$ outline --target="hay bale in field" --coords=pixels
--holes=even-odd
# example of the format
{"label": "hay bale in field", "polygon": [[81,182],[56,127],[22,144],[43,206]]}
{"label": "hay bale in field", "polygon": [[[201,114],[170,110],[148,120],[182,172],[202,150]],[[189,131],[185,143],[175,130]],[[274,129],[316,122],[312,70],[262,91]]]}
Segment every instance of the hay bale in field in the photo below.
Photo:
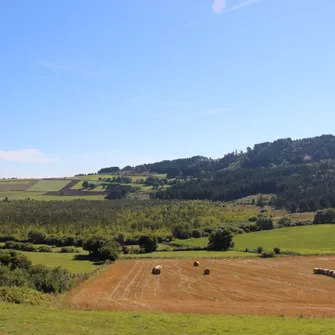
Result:
{"label": "hay bale in field", "polygon": [[209,275],[210,274],[210,270],[206,268],[204,271],[204,275]]}
{"label": "hay bale in field", "polygon": [[194,266],[197,266],[195,267],[199,266],[200,262],[199,264],[199,261],[195,261],[194,264]]}
{"label": "hay bale in field", "polygon": [[154,268],[153,266],[152,273],[153,274],[157,275],[161,273],[161,266],[160,265],[156,265]]}
{"label": "hay bale in field", "polygon": [[328,276],[332,276],[334,271],[332,270],[328,270],[327,273]]}
{"label": "hay bale in field", "polygon": [[335,278],[335,272],[334,270],[332,277]]}
{"label": "hay bale in field", "polygon": [[313,271],[314,274],[320,274],[321,273],[321,269],[319,268],[314,268]]}

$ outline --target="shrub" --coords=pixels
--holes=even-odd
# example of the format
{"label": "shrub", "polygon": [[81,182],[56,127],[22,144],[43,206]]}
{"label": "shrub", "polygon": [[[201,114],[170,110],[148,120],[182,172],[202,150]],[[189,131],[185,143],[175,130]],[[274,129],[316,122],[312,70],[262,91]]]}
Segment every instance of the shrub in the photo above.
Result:
{"label": "shrub", "polygon": [[265,217],[261,215],[259,216],[258,216],[256,224],[259,230],[269,230],[274,229],[273,222],[272,218],[268,217]]}
{"label": "shrub", "polygon": [[18,241],[18,238],[17,237],[13,235],[8,235],[10,236],[0,236],[0,242],[14,241]]}
{"label": "shrub", "polygon": [[179,225],[174,226],[172,230],[172,233],[173,237],[180,239],[187,239],[191,237],[191,231],[189,225],[177,224]]}
{"label": "shrub", "polygon": [[37,248],[37,251],[40,252],[48,252],[52,253],[53,251],[53,249],[49,246],[39,246],[41,247]]}
{"label": "shrub", "polygon": [[223,228],[225,229],[220,229],[218,230],[213,234],[209,237],[208,250],[224,250],[224,251],[228,250],[234,246],[233,237],[233,233],[227,228]]}
{"label": "shrub", "polygon": [[62,253],[74,253],[78,252],[76,248],[72,247],[62,247],[59,252]]}
{"label": "shrub", "polygon": [[36,244],[43,244],[46,238],[46,234],[45,234],[42,232],[35,230],[28,232],[28,238],[31,243]]}
{"label": "shrub", "polygon": [[291,222],[292,223],[290,218],[288,217],[284,217],[282,218],[278,221],[278,225],[283,225],[281,226],[287,227],[291,226]]}
{"label": "shrub", "polygon": [[130,251],[128,247],[127,246],[123,246],[122,249],[123,254],[126,254],[124,255],[129,254]]}
{"label": "shrub", "polygon": [[33,244],[18,242],[12,241],[8,241],[4,243],[3,249],[19,250],[20,251],[32,252],[36,251],[36,250]]}
{"label": "shrub", "polygon": [[276,247],[274,248],[273,249],[274,253],[276,254],[280,254],[280,248]]}
{"label": "shrub", "polygon": [[139,244],[141,249],[143,249],[145,253],[150,253],[156,251],[158,246],[157,238],[155,236],[143,235],[139,238]]}
{"label": "shrub", "polygon": [[202,236],[201,232],[198,230],[192,230],[192,237],[195,238],[201,238]]}
{"label": "shrub", "polygon": [[263,252],[263,247],[261,246],[260,245],[257,249],[257,253],[260,254]]}
{"label": "shrub", "polygon": [[25,287],[0,287],[0,302],[14,303],[19,304],[23,303],[33,305],[42,305],[47,306],[51,305],[53,301],[51,296],[37,291],[33,289]]}
{"label": "shrub", "polygon": [[72,274],[66,269],[61,267],[57,267],[52,269],[51,269],[48,274],[46,280],[46,286],[44,292],[49,293],[62,293],[69,290],[72,287],[73,283],[73,279]]}
{"label": "shrub", "polygon": [[313,222],[315,224],[334,223],[335,223],[335,209],[331,208],[327,208],[329,209],[325,209],[317,211]]}
{"label": "shrub", "polygon": [[93,236],[84,241],[83,245],[83,249],[89,251],[90,255],[97,256],[101,255],[100,254],[100,250],[103,246],[109,242],[109,241],[106,237],[98,236]]}
{"label": "shrub", "polygon": [[271,252],[265,252],[261,253],[260,257],[263,258],[273,258],[275,254],[273,251],[269,251]]}
{"label": "shrub", "polygon": [[9,264],[12,270],[18,268],[28,269],[30,268],[32,264],[30,260],[24,255],[19,253],[17,253],[11,257],[11,260]]}
{"label": "shrub", "polygon": [[127,238],[125,242],[126,245],[138,245],[139,243],[139,239],[137,236],[136,238],[134,237],[132,238]]}
{"label": "shrub", "polygon": [[117,258],[118,260],[119,254],[118,249],[116,245],[111,243],[102,247],[100,251],[100,258],[104,260],[106,260],[115,261]]}

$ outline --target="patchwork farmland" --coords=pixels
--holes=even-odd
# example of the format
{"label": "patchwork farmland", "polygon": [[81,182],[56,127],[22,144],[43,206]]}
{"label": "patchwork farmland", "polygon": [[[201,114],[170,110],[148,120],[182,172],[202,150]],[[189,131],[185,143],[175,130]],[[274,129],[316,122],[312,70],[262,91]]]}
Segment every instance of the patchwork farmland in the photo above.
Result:
{"label": "patchwork farmland", "polygon": [[[335,257],[285,257],[273,259],[201,259],[198,267],[193,267],[193,260],[145,260],[121,261],[116,263],[108,270],[99,276],[95,280],[86,282],[73,290],[67,296],[66,303],[68,307],[83,309],[102,310],[158,311],[181,313],[236,314],[245,315],[326,316],[335,316],[335,308],[332,302],[335,298],[334,287],[335,283],[333,278],[313,274],[313,268],[317,265],[321,267],[331,268],[335,262]],[[161,275],[153,275],[151,269],[158,264],[162,266]],[[211,270],[210,275],[203,275],[205,267]]]}
{"label": "patchwork farmland", "polygon": [[[105,186],[113,183],[112,179],[118,176],[112,175],[101,175],[96,174],[92,175],[88,175],[59,178],[37,179],[4,179],[0,180],[0,200],[6,198],[14,200],[23,200],[28,198],[35,200],[67,200],[80,199],[103,200],[107,192]],[[128,185],[134,187],[138,187],[140,193],[145,194],[153,190],[152,186],[145,185],[144,180],[153,174],[146,175],[131,175],[126,177],[131,178],[131,183],[123,185]],[[83,187],[83,182],[89,183],[90,187]],[[157,175],[158,178],[164,178],[164,175]]]}

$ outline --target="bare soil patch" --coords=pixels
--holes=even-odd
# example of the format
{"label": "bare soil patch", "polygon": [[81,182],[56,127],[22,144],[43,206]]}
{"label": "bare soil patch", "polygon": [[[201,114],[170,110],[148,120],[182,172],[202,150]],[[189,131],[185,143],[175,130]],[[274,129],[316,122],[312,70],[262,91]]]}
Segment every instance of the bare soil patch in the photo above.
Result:
{"label": "bare soil patch", "polygon": [[[250,315],[323,316],[335,316],[335,279],[327,276],[313,274],[313,267],[320,267],[335,269],[335,257],[284,257],[273,259],[225,259],[219,260],[201,259],[198,267],[193,266],[194,260],[142,260],[120,261],[112,265],[110,269],[92,281],[86,282],[71,291],[66,298],[65,304],[73,308],[100,310],[139,310],[190,313],[235,314]],[[153,275],[151,271],[154,266],[159,264],[163,267],[160,275]],[[210,269],[211,273],[207,276],[203,275],[204,268]]]}

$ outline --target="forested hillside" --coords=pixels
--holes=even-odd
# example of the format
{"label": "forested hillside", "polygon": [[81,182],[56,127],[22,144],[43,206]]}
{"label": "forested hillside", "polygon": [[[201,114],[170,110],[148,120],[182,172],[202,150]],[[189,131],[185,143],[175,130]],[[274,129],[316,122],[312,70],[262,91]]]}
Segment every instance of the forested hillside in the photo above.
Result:
{"label": "forested hillside", "polygon": [[219,159],[213,159],[201,156],[172,160],[166,160],[159,162],[148,164],[139,165],[134,167],[127,166],[122,169],[116,167],[104,168],[98,171],[99,174],[126,172],[134,172],[138,173],[143,172],[166,174],[168,178],[180,177],[184,178],[189,177],[200,177],[205,174],[214,173],[227,169],[246,168],[260,168],[284,166],[302,164],[309,162],[318,162],[329,159],[335,159],[335,136],[331,135],[322,135],[322,136],[298,140],[286,139],[280,139],[276,141],[257,144],[252,148],[248,147],[245,152],[236,152],[229,153]]}
{"label": "forested hillside", "polygon": [[228,201],[260,193],[275,194],[272,204],[282,208],[286,208],[292,211],[310,211],[335,205],[335,135],[323,135],[318,137],[296,140],[282,139],[272,142],[267,142],[255,145],[254,148],[247,148],[245,152],[235,152],[227,154],[222,158],[216,160],[200,156],[189,158],[165,161],[133,167],[128,166],[121,170],[115,167],[102,169],[98,173],[142,172],[167,174],[167,179],[177,179],[172,187],[152,193],[151,198],[170,199],[204,199]]}

